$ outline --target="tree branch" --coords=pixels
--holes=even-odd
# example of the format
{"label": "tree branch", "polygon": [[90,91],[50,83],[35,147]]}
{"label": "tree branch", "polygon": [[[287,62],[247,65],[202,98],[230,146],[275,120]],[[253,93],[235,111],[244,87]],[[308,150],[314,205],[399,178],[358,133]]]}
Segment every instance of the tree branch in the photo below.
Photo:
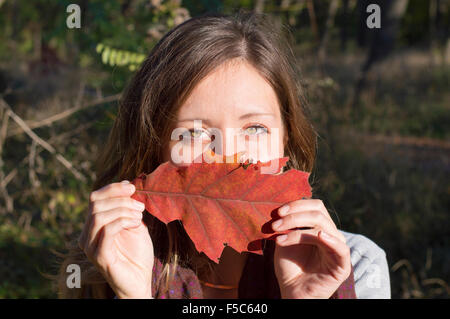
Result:
{"label": "tree branch", "polygon": [[14,113],[9,105],[2,99],[0,99],[0,106],[4,108],[9,112],[9,116],[20,126],[27,135],[44,148],[51,153],[69,170],[73,173],[76,178],[82,181],[86,181],[86,177],[73,167],[72,163],[65,159],[61,154],[56,151],[54,147],[42,139],[34,133],[31,129],[19,116]]}
{"label": "tree branch", "polygon": [[[110,96],[103,98],[97,99],[91,102],[84,105],[77,105],[60,113],[54,115],[50,117],[40,121],[34,122],[24,122],[30,129],[34,129],[45,126],[49,125],[57,121],[59,121],[69,116],[78,111],[94,106],[101,104],[115,101],[120,98],[120,93],[115,95]],[[24,132],[21,127],[11,131],[6,137],[7,138],[20,134]]]}

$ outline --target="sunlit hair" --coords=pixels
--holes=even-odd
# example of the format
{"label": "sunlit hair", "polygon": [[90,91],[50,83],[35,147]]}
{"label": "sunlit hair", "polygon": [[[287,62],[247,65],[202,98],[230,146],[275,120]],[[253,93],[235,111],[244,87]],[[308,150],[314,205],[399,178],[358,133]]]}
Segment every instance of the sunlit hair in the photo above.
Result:
{"label": "sunlit hair", "polygon": [[[308,171],[312,170],[316,152],[316,135],[305,115],[305,101],[299,81],[296,61],[286,32],[278,32],[269,15],[242,11],[231,15],[210,14],[191,18],[170,31],[157,43],[132,79],[122,96],[117,116],[104,149],[98,160],[97,178],[91,190],[96,190],[107,184],[127,179],[132,180],[141,172],[150,173],[162,162],[172,131],[175,127],[177,111],[198,83],[216,68],[224,63],[241,59],[254,66],[271,85],[279,100],[283,123],[287,133],[285,153],[290,159],[285,169],[292,168]],[[156,282],[160,292],[168,290],[177,265],[187,265],[198,273],[211,269],[211,263],[204,254],[199,255],[178,221],[165,225],[149,214],[143,214],[154,244],[155,254],[164,264],[164,270]],[[58,279],[58,296],[62,298],[110,298],[115,294],[74,240],[69,246],[69,250],[61,264]],[[81,265],[82,275],[81,289],[69,289],[66,285],[68,263]]]}

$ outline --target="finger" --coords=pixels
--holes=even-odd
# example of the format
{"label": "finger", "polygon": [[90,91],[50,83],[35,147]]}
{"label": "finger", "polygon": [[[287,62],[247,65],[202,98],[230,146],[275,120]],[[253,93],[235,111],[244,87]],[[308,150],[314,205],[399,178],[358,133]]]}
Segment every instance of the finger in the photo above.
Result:
{"label": "finger", "polygon": [[92,220],[90,226],[90,230],[88,234],[87,247],[95,244],[95,240],[97,237],[97,235],[101,228],[117,219],[124,217],[132,219],[142,220],[142,211],[134,209],[126,208],[122,207],[118,207],[104,212],[97,213],[92,216]]}
{"label": "finger", "polygon": [[140,226],[142,222],[141,220],[132,219],[123,217],[115,220],[112,222],[104,226],[100,235],[96,249],[94,250],[93,257],[100,266],[105,267],[107,263],[107,254],[111,252],[114,248],[115,236],[123,230],[126,229],[135,228]]}
{"label": "finger", "polygon": [[104,200],[106,201],[111,198],[120,197],[130,197],[135,191],[135,186],[128,181],[125,180],[120,183],[112,183],[105,186],[95,191],[90,194],[89,213],[86,218],[86,222],[81,234],[78,240],[78,246],[84,251],[87,247],[88,232],[90,228],[91,218],[94,208],[98,211],[101,209],[95,208],[97,206],[96,202]]}
{"label": "finger", "polygon": [[328,212],[322,200],[316,199],[302,199],[300,200],[296,200],[288,203],[280,207],[278,210],[280,217],[285,216],[289,214],[294,212],[305,211],[320,211],[328,218],[332,221],[331,217]]}
{"label": "finger", "polygon": [[[277,236],[275,240],[278,245],[283,246],[289,246],[297,244],[299,244],[301,239],[302,240],[303,240],[302,244],[305,243],[306,238],[308,237],[317,237],[319,230],[317,229],[304,229],[300,230],[293,230],[278,236]],[[305,238],[302,238],[302,236],[305,237]]]}
{"label": "finger", "polygon": [[[312,199],[308,200],[296,200],[282,206],[278,209],[278,213],[280,217],[286,216],[290,214],[305,211],[318,211],[324,215],[334,226],[337,230],[337,228],[335,224],[328,212],[328,211],[322,201],[318,199]],[[345,236],[338,231],[336,234],[338,238],[340,238],[342,242],[346,242]]]}
{"label": "finger", "polygon": [[130,197],[117,197],[115,198],[110,198],[96,201],[92,203],[91,213],[94,214],[101,212],[106,211],[113,209],[117,207],[122,207],[142,211],[145,209],[145,204]]}
{"label": "finger", "polygon": [[135,186],[128,181],[123,181],[119,183],[112,183],[105,186],[95,191],[90,194],[90,202],[94,202],[100,200],[116,197],[122,197],[131,196],[135,191]]}
{"label": "finger", "polygon": [[328,247],[328,251],[333,254],[333,256],[336,262],[338,267],[346,274],[345,279],[350,275],[351,267],[351,255],[350,248],[346,244],[342,242],[336,237],[328,233],[321,230],[318,237],[323,244]]}
{"label": "finger", "polygon": [[308,230],[295,230],[283,235],[277,237],[276,242],[278,245],[283,247],[301,244],[315,245],[334,258],[337,266],[346,271],[348,270],[350,258],[350,250],[347,245],[334,236],[317,229],[312,229]]}
{"label": "finger", "polygon": [[325,215],[318,211],[303,211],[289,214],[277,220],[272,223],[272,227],[274,231],[280,231],[287,230],[300,227],[311,227],[315,228],[322,229],[330,233],[334,233],[338,231],[334,223],[324,216]]}

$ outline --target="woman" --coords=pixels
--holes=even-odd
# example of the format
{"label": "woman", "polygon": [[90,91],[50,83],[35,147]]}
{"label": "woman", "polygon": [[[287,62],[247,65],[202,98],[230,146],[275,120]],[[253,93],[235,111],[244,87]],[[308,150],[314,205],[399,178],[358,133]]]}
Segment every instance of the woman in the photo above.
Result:
{"label": "woman", "polygon": [[[136,74],[122,98],[118,115],[99,163],[98,178],[91,193],[89,211],[83,231],[61,266],[59,286],[61,297],[126,298],[239,298],[253,297],[274,298],[367,298],[390,298],[389,279],[384,251],[364,236],[343,232],[337,229],[321,200],[294,200],[278,210],[282,225],[271,224],[275,232],[304,226],[310,229],[291,231],[288,235],[267,241],[263,257],[248,253],[239,254],[229,247],[225,248],[218,265],[198,253],[179,223],[162,224],[149,213],[142,214],[144,207],[130,197],[136,189],[129,182],[142,172],[150,173],[163,162],[172,160],[172,150],[179,140],[171,140],[175,128],[186,127],[189,137],[206,144],[213,139],[212,128],[223,132],[232,127],[236,135],[222,139],[222,148],[214,151],[228,155],[248,149],[228,149],[234,139],[245,140],[254,135],[272,137],[269,158],[289,156],[287,167],[310,172],[314,163],[316,148],[316,136],[304,113],[305,102],[296,75],[295,58],[287,41],[277,33],[267,16],[241,12],[233,16],[207,15],[190,19],[167,33],[153,49]],[[69,289],[66,285],[66,267],[71,263],[82,267],[81,289]],[[201,120],[201,128],[194,127],[194,120]]]}

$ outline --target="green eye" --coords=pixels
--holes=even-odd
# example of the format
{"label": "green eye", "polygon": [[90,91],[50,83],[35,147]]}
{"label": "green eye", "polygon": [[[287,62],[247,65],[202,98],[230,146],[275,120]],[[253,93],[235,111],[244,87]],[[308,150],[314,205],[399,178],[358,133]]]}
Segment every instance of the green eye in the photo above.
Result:
{"label": "green eye", "polygon": [[203,130],[199,129],[192,129],[184,132],[183,137],[183,139],[189,140],[194,139],[208,139],[210,138],[208,134],[208,133]]}
{"label": "green eye", "polygon": [[268,132],[267,128],[266,128],[262,126],[254,125],[255,126],[251,126],[245,129],[245,133],[248,135],[252,135],[266,133]]}

